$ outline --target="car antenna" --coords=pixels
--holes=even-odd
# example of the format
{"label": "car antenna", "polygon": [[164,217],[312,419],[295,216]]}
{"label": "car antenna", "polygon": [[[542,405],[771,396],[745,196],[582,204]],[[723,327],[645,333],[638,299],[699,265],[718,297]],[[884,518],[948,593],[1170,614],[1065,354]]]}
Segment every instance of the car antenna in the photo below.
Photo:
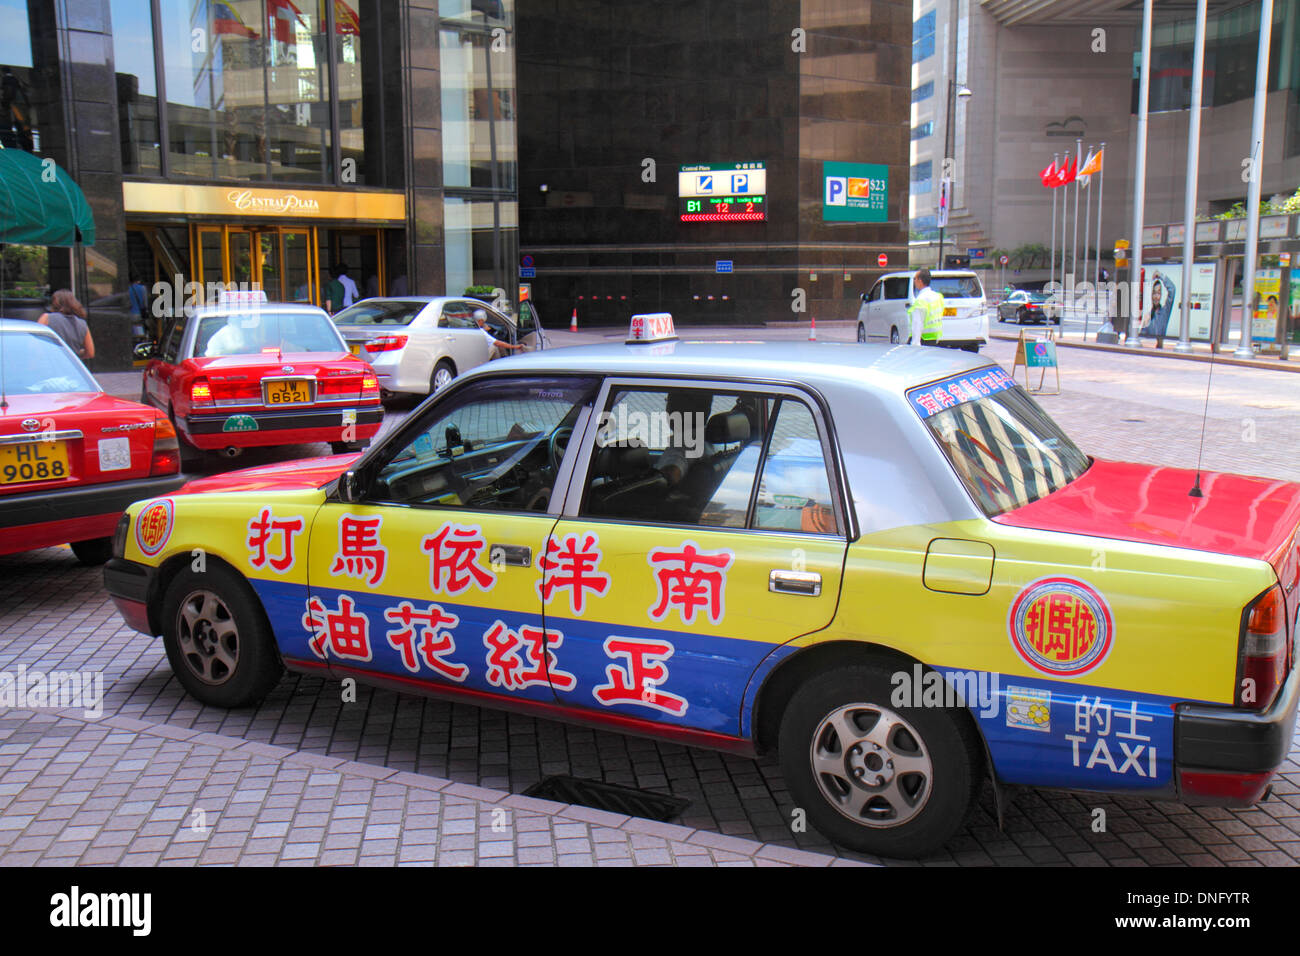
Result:
{"label": "car antenna", "polygon": [[[1188,494],[1191,498],[1204,498],[1201,486],[1201,469],[1212,380],[1217,346],[1217,342],[1211,345],[1210,366],[1208,373],[1201,432],[1198,448],[1195,482]],[[1249,335],[1245,295],[1243,290],[1242,329],[1242,336]],[[1228,302],[1225,308],[1225,321],[1229,321],[1231,317],[1231,289],[1228,289]]]}

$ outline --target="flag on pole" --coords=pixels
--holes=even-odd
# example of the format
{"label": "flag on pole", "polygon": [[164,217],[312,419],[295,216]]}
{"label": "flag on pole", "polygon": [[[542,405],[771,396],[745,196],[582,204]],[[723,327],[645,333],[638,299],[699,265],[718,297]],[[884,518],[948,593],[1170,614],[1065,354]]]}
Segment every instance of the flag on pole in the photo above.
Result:
{"label": "flag on pole", "polygon": [[1067,155],[1062,166],[1058,172],[1056,178],[1056,186],[1063,186],[1075,181],[1077,173],[1077,159],[1072,161]]}
{"label": "flag on pole", "polygon": [[233,6],[225,0],[217,0],[212,6],[212,31],[215,36],[224,34],[244,38],[256,38],[258,35],[256,31],[247,26]]}
{"label": "flag on pole", "polygon": [[302,13],[291,0],[268,0],[268,17],[271,22],[275,42],[286,45],[291,45],[295,43],[296,25],[300,23],[307,26]]}
{"label": "flag on pole", "polygon": [[1078,177],[1084,186],[1089,185],[1091,176],[1100,172],[1102,167],[1104,149],[1094,152],[1090,152],[1089,156],[1078,172]]}
{"label": "flag on pole", "polygon": [[1058,184],[1056,180],[1058,173],[1055,157],[1050,164],[1040,172],[1040,179],[1043,185],[1047,188],[1055,188]]}

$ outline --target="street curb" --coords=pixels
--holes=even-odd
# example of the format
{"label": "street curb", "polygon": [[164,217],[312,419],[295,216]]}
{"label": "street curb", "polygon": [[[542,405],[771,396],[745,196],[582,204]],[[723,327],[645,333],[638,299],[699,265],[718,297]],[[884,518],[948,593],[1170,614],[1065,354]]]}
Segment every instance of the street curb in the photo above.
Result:
{"label": "street curb", "polygon": [[[1079,342],[1056,339],[1057,346],[1070,348],[1193,361],[1250,368],[1255,368],[1296,373],[1300,373],[1300,363],[1283,362],[1279,360],[1250,360],[1236,358],[1230,355],[1197,353],[1183,353],[1146,347],[1132,348],[1121,345]],[[1019,336],[990,332],[990,339],[1014,342],[1019,341]]]}
{"label": "street curb", "polygon": [[180,734],[188,730],[116,714],[88,719],[80,709],[38,710],[27,708],[7,708],[11,711],[24,711],[144,735],[161,737],[190,745],[209,746],[222,751],[232,751],[312,769],[369,778],[381,782],[430,791],[480,805],[509,807],[525,812],[580,821],[589,825],[652,836],[675,843],[736,854],[741,857],[781,862],[796,866],[826,867],[836,865],[879,866],[795,848],[671,824],[537,798],[359,761],[350,761],[212,732],[193,732],[181,739]]}

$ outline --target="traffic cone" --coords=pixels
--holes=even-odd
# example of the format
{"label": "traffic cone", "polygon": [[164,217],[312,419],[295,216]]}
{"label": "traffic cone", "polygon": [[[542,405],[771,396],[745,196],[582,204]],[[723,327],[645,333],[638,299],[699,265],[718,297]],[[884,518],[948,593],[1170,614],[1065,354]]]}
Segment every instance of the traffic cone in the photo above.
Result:
{"label": "traffic cone", "polygon": [[571,332],[578,332],[578,325],[577,310],[575,306],[572,312],[569,330]]}
{"label": "traffic cone", "polygon": [[816,329],[815,316],[811,316],[810,333],[808,339],[810,341],[816,341]]}

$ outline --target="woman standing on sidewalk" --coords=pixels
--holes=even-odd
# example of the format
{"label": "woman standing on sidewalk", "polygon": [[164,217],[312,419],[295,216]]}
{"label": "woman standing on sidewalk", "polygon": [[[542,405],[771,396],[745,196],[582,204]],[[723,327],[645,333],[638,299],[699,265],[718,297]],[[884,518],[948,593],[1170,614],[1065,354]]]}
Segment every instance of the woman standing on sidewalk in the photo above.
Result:
{"label": "woman standing on sidewalk", "polygon": [[82,359],[93,359],[95,352],[93,339],[86,320],[86,310],[69,289],[61,289],[53,294],[51,310],[41,315],[37,321],[49,327]]}

